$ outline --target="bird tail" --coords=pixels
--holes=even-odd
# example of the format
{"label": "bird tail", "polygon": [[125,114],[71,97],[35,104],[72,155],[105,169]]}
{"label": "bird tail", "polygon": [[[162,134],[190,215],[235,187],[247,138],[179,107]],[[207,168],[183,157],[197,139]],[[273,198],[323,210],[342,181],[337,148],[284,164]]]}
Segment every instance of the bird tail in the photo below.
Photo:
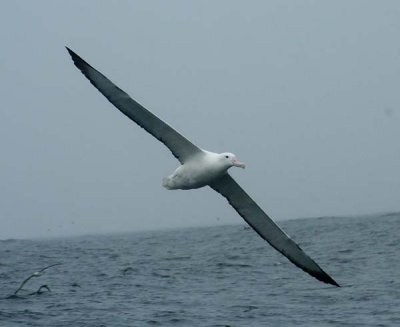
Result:
{"label": "bird tail", "polygon": [[171,182],[169,177],[164,177],[162,180],[162,186],[167,189],[171,190],[172,188]]}

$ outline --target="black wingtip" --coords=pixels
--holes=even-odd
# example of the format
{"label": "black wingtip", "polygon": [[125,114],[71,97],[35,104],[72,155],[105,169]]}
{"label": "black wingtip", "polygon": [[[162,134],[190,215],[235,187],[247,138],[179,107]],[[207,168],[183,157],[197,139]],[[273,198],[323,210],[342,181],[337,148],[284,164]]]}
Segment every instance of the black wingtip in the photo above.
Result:
{"label": "black wingtip", "polygon": [[76,63],[79,61],[82,61],[82,57],[81,59],[76,53],[66,46],[67,47],[65,47],[72,58],[75,64]]}
{"label": "black wingtip", "polygon": [[326,273],[325,274],[324,270],[322,275],[314,276],[315,277],[319,280],[325,283],[330,284],[337,287],[340,287],[340,285],[331,277]]}
{"label": "black wingtip", "polygon": [[322,281],[328,284],[330,284],[337,287],[341,287],[337,282],[330,277],[329,278],[328,280],[324,280]]}
{"label": "black wingtip", "polygon": [[75,65],[76,65],[84,74],[85,66],[87,67],[94,68],[90,65],[78,55],[76,53],[66,46],[65,48],[66,48],[72,59]]}
{"label": "black wingtip", "polygon": [[71,49],[66,46],[65,47],[70,55],[71,55],[71,57],[77,56]]}
{"label": "black wingtip", "polygon": [[330,282],[329,283],[337,287],[341,287],[337,282],[330,277],[328,278],[330,278]]}
{"label": "black wingtip", "polygon": [[320,281],[324,283],[332,285],[337,287],[341,287],[340,285],[317,264],[311,259],[318,268],[317,270],[311,270],[306,267],[307,266],[301,265],[297,262],[297,261],[290,257],[287,257],[288,260],[308,274]]}
{"label": "black wingtip", "polygon": [[336,281],[331,278],[331,284],[337,287],[341,287]]}

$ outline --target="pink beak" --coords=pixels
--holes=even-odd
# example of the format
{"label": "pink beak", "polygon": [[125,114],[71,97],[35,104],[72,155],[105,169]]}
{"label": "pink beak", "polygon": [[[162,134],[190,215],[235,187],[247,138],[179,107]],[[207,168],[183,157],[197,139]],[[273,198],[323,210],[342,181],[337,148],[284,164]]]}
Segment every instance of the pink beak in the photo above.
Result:
{"label": "pink beak", "polygon": [[240,160],[234,159],[232,161],[233,166],[239,167],[244,169],[246,167],[245,163],[238,161]]}

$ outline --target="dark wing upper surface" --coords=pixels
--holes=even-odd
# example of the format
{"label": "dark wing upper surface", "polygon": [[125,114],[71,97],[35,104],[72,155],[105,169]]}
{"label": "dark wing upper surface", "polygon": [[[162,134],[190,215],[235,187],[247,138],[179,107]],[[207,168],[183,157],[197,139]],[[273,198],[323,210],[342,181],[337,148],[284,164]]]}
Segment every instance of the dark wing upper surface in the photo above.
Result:
{"label": "dark wing upper surface", "polygon": [[229,174],[225,175],[210,185],[216,191],[223,195],[231,205],[254,230],[273,247],[289,259],[294,264],[312,276],[323,282],[338,286],[338,283],[332,279],[329,275],[322,270],[317,263],[313,260],[286,234],[274,222],[251,198],[237,183]]}
{"label": "dark wing upper surface", "polygon": [[168,147],[175,157],[182,163],[192,156],[202,151],[174,129],[142,106],[134,100],[126,93],[118,87],[102,74],[91,66],[75,53],[67,47],[67,49],[72,58],[74,63],[93,85],[116,107],[123,113]]}

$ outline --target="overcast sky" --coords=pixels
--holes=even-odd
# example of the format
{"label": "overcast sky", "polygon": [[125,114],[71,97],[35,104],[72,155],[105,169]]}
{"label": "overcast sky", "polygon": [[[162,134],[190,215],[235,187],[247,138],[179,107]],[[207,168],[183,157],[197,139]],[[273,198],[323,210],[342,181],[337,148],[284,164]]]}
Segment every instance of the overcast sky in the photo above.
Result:
{"label": "overcast sky", "polygon": [[353,215],[400,210],[400,1],[51,1],[44,1],[2,1],[0,13],[0,85],[2,104],[0,108],[0,238],[41,237],[217,224],[242,223],[241,219],[221,196],[208,188],[194,191],[167,191],[161,187],[161,179],[175,169],[178,163],[164,146],[116,110],[83,76],[74,66],[64,47],[69,46],[143,105],[165,120],[200,147],[217,152],[231,151],[247,164],[247,170],[231,169],[232,175],[274,220],[330,215]]}

